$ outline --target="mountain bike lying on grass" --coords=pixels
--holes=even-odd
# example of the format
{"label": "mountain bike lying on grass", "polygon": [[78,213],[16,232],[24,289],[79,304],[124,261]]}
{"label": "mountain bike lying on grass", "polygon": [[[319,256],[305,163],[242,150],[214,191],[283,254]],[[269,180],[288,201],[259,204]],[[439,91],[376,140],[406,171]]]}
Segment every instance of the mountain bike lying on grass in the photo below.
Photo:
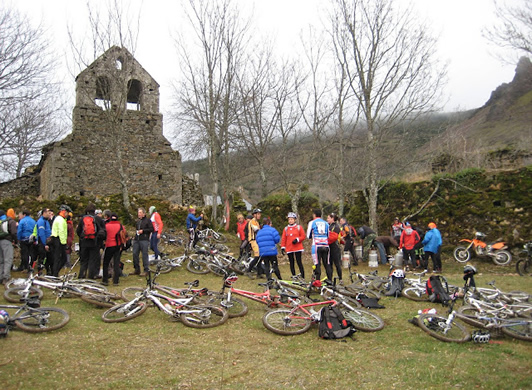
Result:
{"label": "mountain bike lying on grass", "polygon": [[0,305],[1,316],[5,326],[5,334],[9,330],[15,327],[27,332],[34,333],[40,333],[55,330],[64,327],[69,321],[69,316],[67,312],[62,309],[58,308],[40,307],[40,301],[34,297],[24,301],[22,305]]}
{"label": "mountain bike lying on grass", "polygon": [[[280,306],[290,306],[287,296],[291,296],[293,300],[298,300],[304,299],[295,291],[279,286],[273,279],[266,282],[257,284],[264,288],[264,292],[260,293],[233,288],[233,284],[238,280],[237,274],[232,274],[224,278],[221,291],[218,293],[211,293],[205,298],[208,303],[220,305],[228,310],[230,319],[231,318],[244,316],[248,311],[247,305],[241,300],[232,295],[237,295],[263,304],[270,308],[274,308]],[[273,295],[270,289],[276,289],[279,295]]]}
{"label": "mountain bike lying on grass", "polygon": [[194,296],[180,298],[176,298],[160,293],[154,288],[153,281],[158,275],[157,271],[152,279],[151,270],[148,275],[146,288],[133,299],[129,302],[117,305],[105,311],[102,315],[102,320],[109,323],[122,322],[135,318],[143,314],[147,309],[149,301],[151,302],[160,310],[175,320],[179,320],[186,326],[197,328],[209,328],[221,325],[227,321],[228,317],[227,311],[222,307],[209,304],[197,304]]}
{"label": "mountain bike lying on grass", "polygon": [[309,303],[298,303],[290,297],[287,297],[293,308],[282,308],[269,311],[262,317],[263,325],[269,330],[277,334],[284,335],[295,335],[304,333],[310,329],[311,325],[319,321],[319,311],[314,310],[317,307],[322,307],[330,305],[338,307],[342,313],[346,320],[350,321],[357,330],[372,332],[380,330],[384,327],[384,321],[377,315],[367,310],[355,307],[348,302],[342,299],[342,297],[324,286],[322,289],[322,296],[330,296],[332,298],[324,301]]}
{"label": "mountain bike lying on grass", "polygon": [[34,267],[31,267],[28,279],[15,279],[10,285],[11,287],[4,291],[4,298],[9,302],[17,303],[25,301],[31,296],[35,296],[40,300],[44,294],[41,288],[51,289],[56,296],[56,303],[60,298],[73,296],[78,297],[86,296],[87,298],[94,297],[94,300],[113,306],[112,300],[120,299],[120,296],[108,292],[106,287],[93,281],[88,281],[76,279],[72,279],[68,273],[62,277],[45,276],[41,276],[34,274]]}
{"label": "mountain bike lying on grass", "polygon": [[[532,319],[518,316],[525,314],[530,315],[530,311],[526,311],[527,303],[516,303],[515,306],[499,302],[489,302],[476,298],[470,293],[470,289],[476,285],[473,277],[476,272],[475,267],[468,266],[464,268],[465,279],[464,290],[461,294],[457,288],[455,289],[447,316],[427,313],[420,315],[417,319],[418,325],[431,336],[443,341],[461,343],[469,340],[470,335],[467,329],[454,319],[459,319],[472,326],[491,331],[501,332],[515,338],[526,341],[532,341]],[[469,305],[460,307],[457,311],[453,310],[456,300],[463,297]]]}

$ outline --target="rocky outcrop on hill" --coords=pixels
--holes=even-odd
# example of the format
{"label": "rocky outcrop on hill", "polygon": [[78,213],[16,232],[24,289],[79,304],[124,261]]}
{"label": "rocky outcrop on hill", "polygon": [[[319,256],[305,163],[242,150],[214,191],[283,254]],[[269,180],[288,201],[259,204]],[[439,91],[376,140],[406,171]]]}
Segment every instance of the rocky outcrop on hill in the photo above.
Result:
{"label": "rocky outcrop on hill", "polygon": [[510,108],[518,99],[527,94],[532,92],[532,63],[528,57],[522,57],[517,64],[515,76],[511,82],[502,84],[493,91],[489,99],[481,109],[488,109],[486,120],[490,121],[502,119],[504,117],[506,110]]}

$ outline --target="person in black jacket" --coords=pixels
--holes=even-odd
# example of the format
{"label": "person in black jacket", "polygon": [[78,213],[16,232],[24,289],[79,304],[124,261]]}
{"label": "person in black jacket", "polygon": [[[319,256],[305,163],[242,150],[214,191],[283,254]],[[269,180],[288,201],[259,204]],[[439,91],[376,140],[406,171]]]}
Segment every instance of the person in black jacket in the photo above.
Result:
{"label": "person in black jacket", "polygon": [[[148,255],[150,235],[154,230],[152,222],[146,216],[146,212],[144,208],[138,208],[138,219],[136,222],[136,234],[133,240],[133,263],[135,270],[133,274],[134,275],[146,276],[149,270],[149,257]],[[142,250],[143,268],[145,272],[140,273],[139,255]]]}
{"label": "person in black jacket", "polygon": [[[96,279],[99,275],[101,258],[100,257],[100,249],[106,238],[106,230],[104,220],[94,214],[96,209],[93,204],[89,204],[85,210],[85,215],[81,219],[76,229],[76,233],[79,238],[80,252],[79,250],[80,260],[80,265],[79,278],[82,279],[86,277],[88,271],[88,279]],[[85,226],[84,220],[91,224],[94,224],[94,228],[91,228],[91,234],[94,229],[94,235],[85,233],[89,230]],[[92,217],[86,219],[84,217]]]}

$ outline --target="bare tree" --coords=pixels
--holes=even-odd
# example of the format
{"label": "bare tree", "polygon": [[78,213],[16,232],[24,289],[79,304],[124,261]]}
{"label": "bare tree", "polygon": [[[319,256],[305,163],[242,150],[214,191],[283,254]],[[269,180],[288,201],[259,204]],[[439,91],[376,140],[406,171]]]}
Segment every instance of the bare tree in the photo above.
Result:
{"label": "bare tree", "polygon": [[300,149],[300,141],[302,137],[302,128],[301,121],[302,113],[298,99],[298,93],[305,78],[298,69],[302,69],[297,62],[286,60],[271,74],[276,78],[272,82],[273,87],[271,96],[276,119],[276,136],[275,145],[271,151],[273,168],[280,178],[280,184],[290,198],[292,211],[298,214],[298,205],[304,187],[308,185],[305,165],[298,165],[304,162],[306,152]]}
{"label": "bare tree", "polygon": [[42,147],[51,142],[55,142],[66,132],[64,124],[59,117],[61,113],[61,106],[57,106],[55,99],[35,99],[25,102],[20,102],[13,105],[0,116],[0,127],[2,133],[9,135],[1,140],[3,145],[0,151],[0,164],[6,178],[17,178],[23,175],[25,168],[37,164],[40,158]]}
{"label": "bare tree", "polygon": [[[213,184],[212,192],[214,203],[212,220],[217,221],[216,199],[220,193],[227,194],[230,153],[230,130],[235,122],[234,114],[237,110],[233,105],[235,101],[236,77],[244,55],[248,23],[242,23],[238,16],[239,12],[230,0],[216,1],[202,1],[190,0],[187,12],[188,21],[193,29],[194,39],[189,36],[177,40],[177,49],[181,60],[182,76],[175,89],[178,102],[177,116],[182,133],[180,138],[186,142],[201,146],[208,157],[210,173]],[[201,54],[197,56],[186,44],[192,41],[201,48]]]}
{"label": "bare tree", "polygon": [[412,9],[396,10],[391,0],[335,0],[331,12],[331,34],[341,34],[338,40],[342,45],[341,51],[354,99],[360,106],[367,136],[365,153],[366,163],[364,167],[365,194],[369,210],[369,224],[375,229],[377,225],[377,208],[380,176],[378,166],[380,147],[383,140],[395,126],[408,120],[414,120],[418,115],[434,109],[444,78],[445,72],[437,66],[434,55],[436,41],[430,35],[427,27],[414,22]]}
{"label": "bare tree", "polygon": [[[105,8],[92,7],[87,1],[89,31],[90,35],[86,35],[86,31],[81,32],[82,38],[76,38],[75,26],[68,27],[72,57],[77,69],[76,74],[81,70],[86,68],[103,53],[115,46],[127,49],[133,56],[123,56],[119,65],[108,68],[109,73],[106,78],[96,80],[96,87],[99,98],[98,102],[106,117],[106,121],[112,133],[119,131],[125,124],[124,117],[131,94],[135,95],[135,85],[131,82],[133,69],[131,65],[137,44],[140,12],[135,16],[128,13],[129,7],[118,0],[108,0]],[[111,137],[109,142],[113,142],[112,148],[115,152],[120,186],[122,190],[122,201],[125,209],[129,212],[131,207],[129,197],[128,179],[124,168],[123,145],[119,145],[115,139]]]}
{"label": "bare tree", "polygon": [[252,58],[248,58],[247,63],[238,78],[238,112],[236,116],[237,130],[232,137],[234,146],[242,145],[240,149],[257,163],[261,185],[261,196],[265,197],[268,192],[268,170],[271,166],[272,159],[269,164],[267,158],[271,151],[277,132],[279,113],[275,108],[274,91],[281,87],[274,78],[275,74],[271,48],[267,47],[263,50],[259,50]]}
{"label": "bare tree", "polygon": [[63,129],[58,121],[58,112],[63,108],[60,101],[61,91],[52,71],[55,63],[49,49],[47,35],[41,25],[34,26],[25,15],[2,6],[0,10],[0,143],[3,147],[0,151],[0,163],[3,173],[2,179],[11,179],[21,176],[25,168],[38,161],[42,146],[58,137]]}
{"label": "bare tree", "polygon": [[322,34],[310,27],[307,39],[303,42],[308,72],[304,83],[299,84],[297,97],[302,115],[302,122],[304,126],[304,130],[311,138],[311,152],[304,161],[301,174],[305,179],[307,183],[313,182],[319,195],[323,199],[327,191],[325,185],[327,181],[323,174],[323,162],[332,157],[335,158],[336,152],[329,141],[327,132],[336,109],[336,102],[332,93],[334,88],[329,77],[329,69],[326,60],[327,53],[326,42],[321,38]]}
{"label": "bare tree", "polygon": [[[491,27],[483,31],[484,36],[491,42],[504,49],[516,50],[521,55],[532,56],[532,1],[528,0],[518,2],[521,4],[516,5],[516,1],[512,1],[512,6],[505,2],[501,3],[494,0],[495,5],[496,23]],[[505,62],[509,62],[515,64],[514,58],[508,59],[507,54],[498,56]]]}

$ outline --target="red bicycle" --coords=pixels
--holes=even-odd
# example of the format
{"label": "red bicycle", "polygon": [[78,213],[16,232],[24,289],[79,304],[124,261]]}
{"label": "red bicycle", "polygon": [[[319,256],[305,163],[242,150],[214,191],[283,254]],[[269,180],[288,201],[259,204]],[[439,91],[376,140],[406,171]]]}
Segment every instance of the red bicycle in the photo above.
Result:
{"label": "red bicycle", "polygon": [[[227,309],[230,318],[239,317],[244,316],[248,311],[248,306],[241,300],[232,295],[237,295],[264,304],[270,308],[275,308],[279,306],[284,306],[291,307],[290,300],[299,302],[302,298],[296,291],[279,286],[273,279],[265,283],[259,283],[259,286],[264,286],[264,292],[260,293],[234,288],[233,285],[238,279],[237,274],[232,274],[224,278],[222,289],[219,293],[212,293],[204,299],[210,304],[218,304]],[[278,291],[279,295],[272,295],[271,289],[274,288]]]}
{"label": "red bicycle", "polygon": [[380,330],[384,327],[384,321],[377,315],[365,309],[354,307],[325,285],[321,290],[321,296],[329,296],[332,298],[324,301],[309,303],[300,303],[290,300],[291,308],[282,308],[270,311],[264,314],[262,321],[264,326],[269,330],[277,334],[284,335],[295,335],[304,333],[309,330],[312,324],[319,322],[320,316],[320,312],[313,309],[317,306],[323,307],[327,305],[338,306],[347,321],[348,319],[358,331],[374,332]]}

